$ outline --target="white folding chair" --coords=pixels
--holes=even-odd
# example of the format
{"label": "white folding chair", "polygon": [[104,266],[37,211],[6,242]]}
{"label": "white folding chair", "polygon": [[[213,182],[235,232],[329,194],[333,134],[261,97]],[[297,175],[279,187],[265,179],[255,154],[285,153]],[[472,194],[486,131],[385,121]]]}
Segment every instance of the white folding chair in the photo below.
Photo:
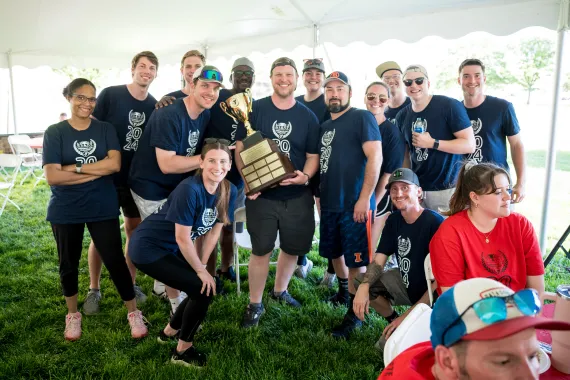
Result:
{"label": "white folding chair", "polygon": [[[12,135],[8,137],[8,141],[13,153],[21,157],[22,161],[21,167],[27,169],[24,177],[19,184],[22,185],[27,178],[31,175],[36,179],[34,187],[42,180],[45,180],[44,174],[42,168],[42,155],[35,153],[29,144],[30,138],[28,135]],[[37,169],[41,170],[41,175],[37,176],[35,173],[36,168]]]}
{"label": "white folding chair", "polygon": [[[16,179],[21,166],[21,159],[19,156],[11,154],[0,154],[0,168],[8,174],[8,180],[0,179],[0,200],[1,202],[3,198],[2,205],[0,209],[0,216],[1,216],[5,207],[8,202],[14,206],[20,211],[20,207],[13,201],[10,198],[10,194],[15,184]],[[13,170],[11,174],[7,172],[7,168]],[[3,194],[1,191],[6,191]]]}
{"label": "white folding chair", "polygon": [[[235,210],[234,214],[233,229],[233,243],[234,263],[236,274],[237,292],[238,296],[241,292],[240,283],[240,266],[247,266],[248,263],[239,263],[239,247],[252,251],[252,245],[250,236],[245,227],[245,225],[241,233],[237,233],[237,223],[246,223],[246,214],[245,207],[242,207]],[[280,247],[279,234],[277,236],[275,243],[275,249]],[[278,262],[270,262],[270,265],[276,265]]]}
{"label": "white folding chair", "polygon": [[319,240],[316,235],[316,231],[318,230],[320,222],[320,216],[317,208],[315,204],[314,209],[315,228],[315,234],[314,234],[312,243],[314,244],[318,244],[319,242]]}
{"label": "white folding chair", "polygon": [[433,274],[432,269],[430,257],[430,256],[429,252],[424,261],[424,269],[427,286],[428,292],[429,293],[430,307],[433,306],[433,292],[429,290],[431,290],[431,285],[435,278]]}

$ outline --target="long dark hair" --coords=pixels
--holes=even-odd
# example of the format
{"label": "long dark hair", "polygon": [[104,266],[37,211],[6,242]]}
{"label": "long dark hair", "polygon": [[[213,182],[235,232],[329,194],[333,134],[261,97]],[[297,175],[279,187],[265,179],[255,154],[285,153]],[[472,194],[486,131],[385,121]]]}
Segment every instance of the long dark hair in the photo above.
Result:
{"label": "long dark hair", "polygon": [[[228,214],[231,191],[231,185],[229,181],[224,178],[217,188],[216,193],[217,201],[216,206],[218,213],[218,219],[225,225],[230,225],[230,218]],[[201,159],[204,160],[207,153],[211,150],[222,150],[227,153],[231,164],[231,158],[232,156],[228,146],[219,142],[204,145],[201,151]],[[202,176],[202,170],[201,168],[196,171],[196,176]]]}
{"label": "long dark hair", "polygon": [[511,179],[509,173],[503,168],[491,163],[487,162],[476,164],[473,160],[465,162],[460,170],[457,181],[455,191],[450,200],[450,209],[444,215],[450,216],[471,207],[470,192],[474,192],[479,195],[489,194],[495,192],[497,188],[494,180],[495,176],[502,174],[506,175],[511,184]]}

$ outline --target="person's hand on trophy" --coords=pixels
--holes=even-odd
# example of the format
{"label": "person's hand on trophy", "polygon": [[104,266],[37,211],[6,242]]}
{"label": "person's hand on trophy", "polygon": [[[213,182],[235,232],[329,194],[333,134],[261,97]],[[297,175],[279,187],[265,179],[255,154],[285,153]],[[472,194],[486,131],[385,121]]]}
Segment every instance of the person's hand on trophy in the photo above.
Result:
{"label": "person's hand on trophy", "polygon": [[293,171],[296,175],[297,176],[291,178],[287,178],[283,180],[279,183],[281,186],[298,185],[305,185],[309,180],[310,179],[308,175],[298,170]]}

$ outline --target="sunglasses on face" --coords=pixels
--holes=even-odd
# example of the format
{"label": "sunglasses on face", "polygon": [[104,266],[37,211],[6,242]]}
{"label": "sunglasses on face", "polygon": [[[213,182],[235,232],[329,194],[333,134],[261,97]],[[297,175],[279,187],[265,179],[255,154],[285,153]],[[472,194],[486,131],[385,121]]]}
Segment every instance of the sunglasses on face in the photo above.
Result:
{"label": "sunglasses on face", "polygon": [[223,145],[229,146],[232,145],[231,141],[227,140],[227,139],[209,138],[205,138],[204,141],[205,144],[214,144],[219,143]]}
{"label": "sunglasses on face", "polygon": [[81,103],[89,102],[89,104],[95,104],[97,99],[98,98],[92,97],[87,97],[83,95],[73,94],[71,95],[74,97]]}
{"label": "sunglasses on face", "polygon": [[309,66],[310,65],[318,65],[322,63],[323,59],[321,58],[314,58],[312,59],[304,59],[304,63]]}
{"label": "sunglasses on face", "polygon": [[243,75],[250,77],[252,77],[254,73],[252,70],[235,70],[234,72],[233,70],[234,77],[238,77],[238,78],[242,76]]}
{"label": "sunglasses on face", "polygon": [[425,79],[424,77],[420,77],[413,79],[409,79],[403,80],[403,82],[406,87],[410,87],[414,81],[416,84],[416,85],[420,86],[424,83]]}
{"label": "sunglasses on face", "polygon": [[378,95],[371,93],[370,93],[366,95],[367,100],[370,101],[374,101],[377,97],[380,102],[380,103],[385,104],[388,100],[388,98],[384,96]]}
{"label": "sunglasses on face", "polygon": [[445,334],[460,321],[462,317],[466,314],[468,310],[473,309],[477,317],[484,323],[489,325],[503,321],[507,319],[507,304],[515,305],[520,312],[526,316],[535,316],[540,312],[542,305],[537,291],[533,289],[523,289],[511,295],[503,297],[490,297],[479,300],[468,307],[443,333],[443,342],[445,346]]}
{"label": "sunglasses on face", "polygon": [[214,80],[222,82],[223,78],[222,73],[216,70],[202,70],[198,78],[209,80]]}

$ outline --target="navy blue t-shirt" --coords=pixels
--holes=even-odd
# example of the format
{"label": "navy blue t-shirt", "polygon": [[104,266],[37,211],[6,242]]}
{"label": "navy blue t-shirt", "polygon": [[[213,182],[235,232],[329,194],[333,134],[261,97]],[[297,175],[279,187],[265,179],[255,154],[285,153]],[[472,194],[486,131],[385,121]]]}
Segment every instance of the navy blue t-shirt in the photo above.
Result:
{"label": "navy blue t-shirt", "polygon": [[[218,199],[217,194],[210,194],[204,186],[201,176],[193,176],[183,180],[169,196],[166,202],[154,213],[148,216],[137,228],[130,239],[129,248],[129,255],[134,262],[140,264],[152,263],[169,254],[181,254],[176,239],[175,224],[192,227],[191,235],[192,241],[203,235],[213,228],[214,224],[220,222],[216,205]],[[234,206],[237,191],[234,185],[230,184],[231,192],[228,207],[228,218],[233,222]]]}
{"label": "navy blue t-shirt", "polygon": [[493,162],[503,167],[508,171],[506,137],[517,135],[520,131],[520,127],[512,103],[502,99],[491,96],[486,96],[482,104],[474,108],[466,108],[467,113],[471,121],[475,136],[476,144],[476,148],[475,152],[467,156],[469,160],[474,159],[478,162]]}
{"label": "navy blue t-shirt", "polygon": [[294,98],[306,106],[310,109],[310,110],[314,112],[321,125],[325,121],[330,119],[331,117],[330,113],[326,106],[324,94],[322,94],[312,101],[308,102],[304,100],[304,95],[298,96]]}
{"label": "navy blue t-shirt", "polygon": [[428,209],[424,210],[414,223],[410,224],[407,223],[399,210],[393,212],[387,219],[377,248],[377,252],[389,256],[396,253],[396,255],[403,281],[406,287],[409,300],[414,304],[420,299],[427,290],[427,284],[425,278],[424,265],[424,261],[429,252],[429,243],[444,219],[440,214]]}
{"label": "navy blue t-shirt", "polygon": [[[108,175],[89,182],[72,185],[57,185],[51,186],[52,194],[48,205],[46,221],[56,224],[70,224],[92,222],[113,219],[119,217],[119,208],[117,195],[112,175]],[[79,162],[86,164],[94,163],[105,158],[110,150],[122,150],[114,128],[111,124],[91,119],[90,125],[86,130],[80,131],[73,128],[66,120],[51,126],[45,131],[43,142],[43,165],[51,164],[74,165]]]}
{"label": "navy blue t-shirt", "polygon": [[469,128],[471,124],[464,107],[459,101],[445,96],[433,95],[431,100],[425,109],[418,113],[414,112],[411,106],[403,109],[396,117],[396,124],[402,133],[410,152],[411,168],[418,176],[422,189],[426,191],[436,191],[452,188],[455,184],[463,156],[459,154],[452,154],[429,148],[417,148],[412,145],[412,130],[416,124],[423,125],[425,129],[434,139],[447,140],[455,139],[454,133]]}
{"label": "navy blue t-shirt", "polygon": [[384,114],[385,116],[390,122],[395,123],[395,120],[397,113],[406,107],[411,104],[411,100],[407,97],[406,96],[404,103],[398,107],[394,108],[386,107]]}
{"label": "navy blue t-shirt", "polygon": [[143,199],[150,200],[159,200],[166,199],[169,195],[184,178],[188,177],[191,173],[165,174],[159,169],[155,148],[176,152],[176,155],[189,157],[199,154],[202,146],[204,131],[210,118],[210,110],[204,110],[196,120],[192,120],[188,113],[183,99],[178,99],[172,105],[154,111],[142,136],[138,150],[132,162],[129,181],[132,190]]}
{"label": "navy blue t-shirt", "polygon": [[[352,211],[361,193],[367,160],[363,150],[363,144],[368,141],[383,141],[374,116],[368,111],[351,108],[337,119],[330,119],[321,125],[319,145],[320,157],[320,181],[321,209],[324,211],[335,212]],[[370,201],[370,209],[376,209],[376,200],[373,192]]]}
{"label": "navy blue t-shirt", "polygon": [[[261,132],[263,137],[273,139],[282,152],[289,156],[295,169],[303,171],[306,160],[306,154],[318,154],[319,130],[318,120],[314,113],[300,102],[295,102],[294,106],[286,110],[280,110],[273,103],[270,96],[254,102],[250,121],[253,129]],[[290,185],[288,186],[279,186],[263,191],[260,196],[267,199],[278,200],[294,199],[302,195],[307,190],[305,185]],[[241,142],[246,136],[246,129],[241,122],[236,132],[236,140]]]}
{"label": "navy blue t-shirt", "polygon": [[178,90],[173,92],[172,92],[165,95],[165,96],[169,96],[173,97],[177,99],[183,98],[189,95],[185,94],[182,90]]}
{"label": "navy blue t-shirt", "polygon": [[382,137],[382,148],[383,160],[380,173],[380,177],[384,174],[388,173],[390,174],[395,170],[402,167],[405,153],[405,146],[404,141],[400,132],[394,124],[388,120],[386,120],[378,126]]}
{"label": "navy blue t-shirt", "polygon": [[[205,134],[206,138],[212,138],[225,139],[234,143],[236,139],[237,123],[221,109],[220,104],[225,101],[234,94],[230,90],[224,89],[220,89],[218,100],[210,110],[210,121],[206,129]],[[244,185],[243,180],[235,164],[235,161],[232,150],[232,167],[225,177],[239,189],[241,189]]]}
{"label": "navy blue t-shirt", "polygon": [[146,99],[142,101],[135,99],[130,93],[126,85],[119,85],[106,88],[99,95],[93,115],[97,120],[108,122],[114,126],[121,146],[121,169],[114,179],[116,184],[126,186],[128,181],[128,177],[131,163],[146,125],[155,107],[156,100],[152,95],[148,94]]}

